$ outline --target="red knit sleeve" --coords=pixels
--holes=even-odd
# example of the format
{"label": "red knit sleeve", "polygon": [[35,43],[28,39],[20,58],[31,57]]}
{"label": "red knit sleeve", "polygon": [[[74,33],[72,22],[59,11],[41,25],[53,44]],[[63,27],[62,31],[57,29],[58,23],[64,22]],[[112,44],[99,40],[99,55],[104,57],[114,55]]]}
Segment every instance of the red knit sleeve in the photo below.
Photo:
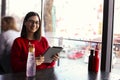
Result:
{"label": "red knit sleeve", "polygon": [[25,71],[26,67],[26,61],[21,61],[20,57],[21,51],[20,43],[19,39],[15,39],[15,40],[12,47],[11,52],[11,61],[12,71],[15,72],[20,72]]}
{"label": "red knit sleeve", "polygon": [[49,46],[48,40],[44,37],[42,37],[42,45],[43,45],[46,50]]}

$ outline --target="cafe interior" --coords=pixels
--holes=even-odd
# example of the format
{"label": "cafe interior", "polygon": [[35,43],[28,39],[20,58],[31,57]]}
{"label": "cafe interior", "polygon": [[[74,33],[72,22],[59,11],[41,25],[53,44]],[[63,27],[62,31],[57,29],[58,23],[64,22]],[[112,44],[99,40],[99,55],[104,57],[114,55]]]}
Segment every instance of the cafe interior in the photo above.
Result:
{"label": "cafe interior", "polygon": [[[42,35],[46,37],[48,41],[51,46],[58,46],[63,48],[63,50],[59,53],[59,57],[60,57],[56,62],[55,67],[51,69],[47,69],[38,71],[36,71],[36,76],[32,77],[27,77],[25,73],[26,72],[18,73],[5,73],[5,74],[0,71],[0,80],[120,80],[120,34],[119,30],[120,22],[119,24],[120,18],[120,7],[119,0],[83,0],[31,0],[1,0],[0,5],[0,11],[1,15],[0,18],[4,16],[14,16],[17,21],[18,28],[21,29],[23,19],[26,13],[30,11],[35,11],[39,13],[41,19],[42,25]],[[94,56],[95,56],[94,61],[91,61],[92,50],[97,51]],[[0,34],[2,33],[1,26],[0,28]],[[91,66],[95,66],[93,67],[91,71]]]}

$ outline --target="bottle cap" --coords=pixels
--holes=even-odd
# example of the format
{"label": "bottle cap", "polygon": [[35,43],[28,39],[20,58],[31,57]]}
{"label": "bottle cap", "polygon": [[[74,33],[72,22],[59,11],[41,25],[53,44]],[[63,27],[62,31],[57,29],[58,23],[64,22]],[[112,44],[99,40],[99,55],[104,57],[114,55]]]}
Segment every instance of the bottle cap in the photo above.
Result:
{"label": "bottle cap", "polygon": [[29,41],[29,52],[34,52],[35,50],[35,45],[30,43]]}

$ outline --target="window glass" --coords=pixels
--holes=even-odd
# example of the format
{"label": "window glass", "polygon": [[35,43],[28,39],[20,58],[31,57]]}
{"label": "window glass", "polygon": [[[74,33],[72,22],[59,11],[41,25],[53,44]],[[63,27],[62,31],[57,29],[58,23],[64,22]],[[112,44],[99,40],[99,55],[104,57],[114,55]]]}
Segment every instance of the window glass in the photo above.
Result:
{"label": "window glass", "polygon": [[120,67],[120,30],[119,32],[120,28],[120,21],[119,23],[120,19],[120,0],[115,0],[114,14],[114,26],[113,31],[114,29],[113,38],[113,44],[114,42],[113,47],[112,60],[112,72],[117,73],[119,76],[120,72],[120,69],[119,71]]}
{"label": "window glass", "polygon": [[7,5],[6,6],[6,15],[8,15],[16,17],[16,19],[18,23],[18,27],[22,28],[21,27],[21,23],[25,15],[30,11],[34,11],[38,12],[41,17],[41,0],[34,0],[36,1],[30,0],[6,0]]}
{"label": "window glass", "polygon": [[[52,32],[52,36],[55,39],[50,41],[54,41],[55,44],[64,47],[64,56],[62,53],[62,56],[66,57],[70,60],[76,60],[87,63],[89,54],[91,52],[89,52],[91,48],[95,48],[96,42],[98,42],[100,51],[101,51],[102,30],[103,20],[103,0],[95,0],[91,1],[87,0],[82,1],[80,0],[55,0],[53,6],[54,14],[56,15],[52,16],[55,21],[53,28],[52,28],[54,32]],[[111,69],[112,67],[112,72],[116,74],[120,73],[120,69],[119,71],[120,65],[120,27],[120,6],[120,0],[115,0],[114,23],[113,43],[114,43],[113,47]],[[81,53],[79,54],[83,53],[83,58],[79,57],[77,52]],[[77,53],[77,58],[76,56]],[[49,36],[51,36],[50,34]],[[100,55],[99,57],[101,57]],[[101,52],[100,53],[101,55]]]}
{"label": "window glass", "polygon": [[[75,67],[80,65],[82,68],[86,68],[83,70],[86,70],[88,63],[88,58],[90,54],[90,49],[95,49],[95,48],[98,43],[99,49],[99,57],[100,59],[101,49],[102,32],[102,28],[103,8],[103,0],[91,0],[93,1],[87,0],[54,0],[52,7],[52,9],[49,7],[47,11],[46,9],[44,14],[46,14],[43,16],[47,17],[47,21],[45,18],[45,24],[46,36],[47,36],[49,41],[52,46],[54,45],[61,46],[64,48],[63,52],[60,53],[61,59],[60,66],[65,67],[63,66],[67,66],[64,68],[70,68],[71,66]],[[76,64],[76,66],[72,65],[72,64],[68,66],[66,65],[71,61]],[[52,12],[52,14],[47,14],[49,10],[53,11]],[[45,5],[45,9],[49,6],[47,5]],[[52,24],[51,21],[51,16],[52,18]]]}

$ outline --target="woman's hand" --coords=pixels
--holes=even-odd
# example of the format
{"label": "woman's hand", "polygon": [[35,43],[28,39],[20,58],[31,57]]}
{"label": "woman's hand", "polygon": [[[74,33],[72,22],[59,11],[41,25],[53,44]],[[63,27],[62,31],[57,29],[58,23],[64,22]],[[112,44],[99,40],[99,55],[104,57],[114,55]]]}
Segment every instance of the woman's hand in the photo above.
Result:
{"label": "woman's hand", "polygon": [[36,65],[41,65],[44,61],[44,56],[39,55],[41,56],[37,57],[36,58]]}
{"label": "woman's hand", "polygon": [[58,52],[57,54],[53,55],[52,58],[53,61],[57,61],[59,58]]}

